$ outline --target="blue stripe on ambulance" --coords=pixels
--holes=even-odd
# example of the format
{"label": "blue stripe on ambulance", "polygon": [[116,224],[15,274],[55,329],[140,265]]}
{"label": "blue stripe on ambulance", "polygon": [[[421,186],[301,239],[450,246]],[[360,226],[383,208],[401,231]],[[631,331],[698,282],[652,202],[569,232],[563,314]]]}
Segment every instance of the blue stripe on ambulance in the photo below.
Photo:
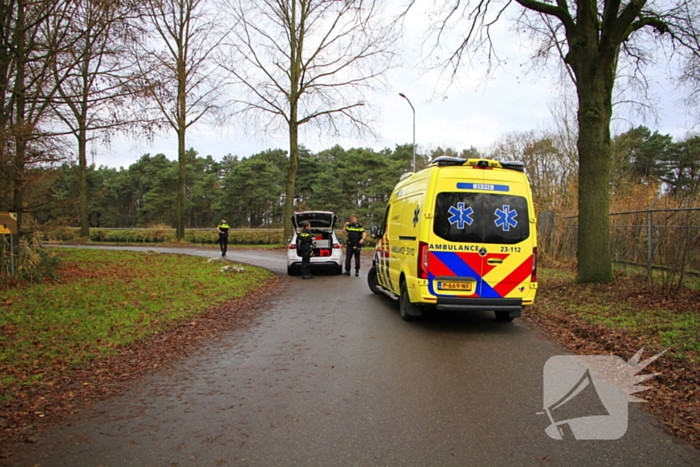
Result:
{"label": "blue stripe on ambulance", "polygon": [[[459,257],[457,253],[451,252],[443,252],[431,251],[431,254],[438,258],[455,276],[462,277],[470,277],[476,279],[476,289],[475,294],[484,298],[501,298],[501,296],[471,267]],[[435,276],[430,270],[428,275],[429,281],[429,290],[431,294],[438,296],[461,296],[459,295],[446,295],[442,293],[437,293],[433,286]]]}

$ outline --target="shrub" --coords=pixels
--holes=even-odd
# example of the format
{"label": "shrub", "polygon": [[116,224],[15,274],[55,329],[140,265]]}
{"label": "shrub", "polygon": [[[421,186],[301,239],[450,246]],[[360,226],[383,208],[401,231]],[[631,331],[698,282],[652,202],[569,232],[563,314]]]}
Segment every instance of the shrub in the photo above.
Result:
{"label": "shrub", "polygon": [[40,242],[41,238],[39,232],[34,232],[33,234],[26,236],[12,256],[11,245],[7,236],[2,236],[3,239],[0,246],[0,279],[5,282],[16,280],[33,281],[37,282],[47,279],[54,279],[56,275],[56,271],[59,261],[54,253],[46,251],[42,246]]}
{"label": "shrub", "polygon": [[175,232],[170,226],[163,224],[149,225],[144,232],[145,240],[143,241],[150,242],[159,242],[174,241],[176,236]]}
{"label": "shrub", "polygon": [[105,229],[94,228],[96,229],[90,229],[90,233],[89,237],[91,241],[94,241],[99,242],[104,241],[108,231]]}
{"label": "shrub", "polygon": [[276,230],[272,231],[268,230],[237,230],[229,232],[229,244],[250,245],[273,245],[285,243],[282,230]]}
{"label": "shrub", "polygon": [[185,230],[185,240],[192,243],[211,244],[217,243],[219,236],[217,231],[213,230]]}
{"label": "shrub", "polygon": [[[144,229],[126,229],[90,228],[90,240],[94,242],[127,243],[159,243],[175,241],[175,230],[165,225],[154,225]],[[229,244],[250,245],[277,245],[285,243],[282,230],[252,230],[232,230],[229,234]],[[214,229],[201,230],[197,229],[186,229],[184,241],[198,244],[218,244],[219,233]],[[47,236],[48,239],[59,241],[74,241],[79,239],[79,228],[63,226],[59,228],[52,228]]]}
{"label": "shrub", "polygon": [[[90,228],[90,240],[96,242],[131,243],[158,243],[175,241],[175,230],[166,225],[152,225],[144,229],[126,229]],[[231,230],[229,234],[229,244],[236,245],[281,245],[286,243],[282,229],[276,230],[262,230],[251,229],[247,230]],[[192,243],[207,245],[217,244],[219,236],[215,229],[186,229],[184,241]],[[79,229],[62,225],[56,225],[44,230],[47,239],[59,241],[75,241],[79,239]],[[365,240],[365,246],[373,248],[377,241],[368,236]],[[336,231],[336,235],[342,237],[342,231]]]}
{"label": "shrub", "polygon": [[62,218],[60,218],[41,227],[41,231],[44,238],[48,240],[67,241],[74,241],[79,239],[80,229],[75,228],[70,226],[69,220]]}

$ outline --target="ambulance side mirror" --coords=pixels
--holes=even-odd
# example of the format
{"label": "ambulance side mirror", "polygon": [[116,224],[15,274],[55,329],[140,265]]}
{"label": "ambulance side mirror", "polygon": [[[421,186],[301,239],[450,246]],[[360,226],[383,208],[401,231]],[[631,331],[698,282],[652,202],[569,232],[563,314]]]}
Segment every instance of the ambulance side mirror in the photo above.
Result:
{"label": "ambulance side mirror", "polygon": [[370,229],[370,236],[375,239],[377,239],[381,237],[380,230],[379,232],[379,227],[376,225],[372,225]]}

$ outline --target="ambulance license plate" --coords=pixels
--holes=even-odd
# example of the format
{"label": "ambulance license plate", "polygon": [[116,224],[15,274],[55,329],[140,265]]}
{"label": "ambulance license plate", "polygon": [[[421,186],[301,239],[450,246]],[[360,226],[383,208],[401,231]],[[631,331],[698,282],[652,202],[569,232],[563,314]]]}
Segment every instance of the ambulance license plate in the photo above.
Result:
{"label": "ambulance license plate", "polygon": [[438,290],[448,290],[467,291],[471,291],[473,287],[474,282],[450,282],[442,281],[438,283]]}

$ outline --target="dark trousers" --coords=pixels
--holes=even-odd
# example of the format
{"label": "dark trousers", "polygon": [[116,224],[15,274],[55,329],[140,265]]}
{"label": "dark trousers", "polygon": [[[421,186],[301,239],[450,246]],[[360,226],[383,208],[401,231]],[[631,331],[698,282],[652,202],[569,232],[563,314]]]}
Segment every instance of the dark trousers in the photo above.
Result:
{"label": "dark trousers", "polygon": [[304,276],[310,275],[310,261],[311,251],[300,251],[300,255],[302,260],[301,263],[301,275]]}
{"label": "dark trousers", "polygon": [[346,252],[345,271],[349,272],[351,268],[352,258],[355,257],[355,270],[358,271],[360,270],[360,257],[362,245],[358,243],[348,243],[346,246]]}
{"label": "dark trousers", "polygon": [[220,233],[219,240],[220,247],[222,254],[225,254],[227,251],[228,235],[221,235]]}

